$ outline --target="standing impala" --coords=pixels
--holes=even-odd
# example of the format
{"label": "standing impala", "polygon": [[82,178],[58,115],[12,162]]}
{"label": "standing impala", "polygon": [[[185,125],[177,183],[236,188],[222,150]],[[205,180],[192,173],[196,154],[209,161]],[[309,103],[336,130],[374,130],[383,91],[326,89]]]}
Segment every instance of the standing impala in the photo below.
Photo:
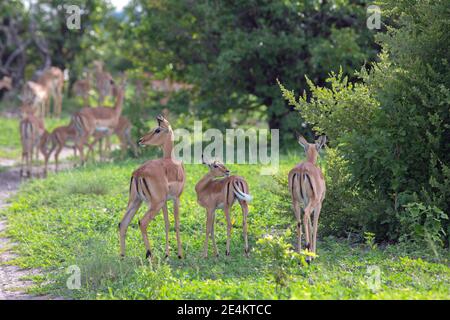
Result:
{"label": "standing impala", "polygon": [[101,131],[106,132],[113,129],[118,125],[120,116],[121,116],[125,91],[126,78],[123,78],[120,86],[115,86],[116,101],[113,108],[105,107],[98,107],[94,108],[88,107],[83,108],[72,117],[77,131],[76,140],[76,146],[79,152],[81,164],[85,162],[83,148],[88,142],[89,137],[93,135],[97,131]]}
{"label": "standing impala", "polygon": [[[301,252],[301,213],[300,202],[304,203],[304,212],[303,221],[305,232],[306,248],[316,254],[316,246],[318,223],[320,213],[326,190],[324,177],[321,170],[316,164],[319,152],[326,142],[326,137],[322,136],[313,144],[308,143],[304,137],[300,136],[298,139],[299,144],[304,148],[307,159],[296,166],[290,171],[288,176],[289,190],[291,195],[295,216],[297,220],[297,229],[298,251]],[[307,260],[308,264],[312,259],[308,255]],[[313,213],[313,222],[311,226],[311,213]]]}
{"label": "standing impala", "polygon": [[166,240],[166,258],[169,254],[169,230],[170,226],[167,205],[167,200],[173,200],[176,235],[178,247],[178,257],[182,259],[182,251],[180,235],[179,207],[180,201],[180,196],[183,190],[185,181],[185,172],[181,161],[175,160],[174,155],[173,147],[174,134],[168,121],[161,116],[157,116],[158,126],[142,137],[139,141],[140,146],[150,145],[163,147],[163,158],[148,161],[133,172],[130,183],[129,200],[126,212],[122,220],[119,224],[121,255],[125,256],[125,239],[128,226],[143,201],[147,203],[149,208],[147,212],[139,222],[139,226],[141,231],[146,248],[146,258],[151,257],[151,251],[147,233],[148,224],[151,222],[162,208],[165,222]]}
{"label": "standing impala", "polygon": [[245,245],[244,253],[248,257],[247,221],[248,211],[247,202],[251,202],[252,198],[249,194],[249,190],[248,185],[244,178],[237,176],[230,176],[230,172],[221,162],[217,161],[209,163],[205,161],[202,154],[202,162],[209,167],[209,172],[199,181],[195,187],[197,195],[198,203],[205,208],[207,212],[206,233],[204,252],[204,257],[208,257],[208,250],[209,236],[211,235],[214,250],[214,254],[218,256],[217,248],[214,235],[214,229],[215,213],[216,209],[220,208],[224,210],[225,215],[227,222],[227,232],[226,253],[227,257],[230,253],[230,245],[232,222],[231,224],[230,210],[237,199],[242,209],[243,215],[243,230]]}
{"label": "standing impala", "polygon": [[33,107],[25,104],[21,108],[21,120],[19,125],[22,150],[22,157],[20,175],[22,178],[24,171],[24,165],[25,167],[27,177],[31,177],[31,174],[33,158],[35,151],[37,161],[39,157],[39,151],[42,152],[45,158],[45,163],[44,176],[47,172],[48,154],[45,148],[45,142],[48,136],[48,133],[45,129],[43,121],[39,117],[35,116]]}

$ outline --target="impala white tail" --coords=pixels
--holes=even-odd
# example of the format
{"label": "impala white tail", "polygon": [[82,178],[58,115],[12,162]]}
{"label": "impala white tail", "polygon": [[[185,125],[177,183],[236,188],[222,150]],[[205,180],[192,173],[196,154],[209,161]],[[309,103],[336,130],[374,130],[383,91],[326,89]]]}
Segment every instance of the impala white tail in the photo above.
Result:
{"label": "impala white tail", "polygon": [[251,202],[252,200],[252,196],[249,194],[247,194],[240,189],[237,184],[238,183],[234,183],[234,193],[239,199],[247,202]]}

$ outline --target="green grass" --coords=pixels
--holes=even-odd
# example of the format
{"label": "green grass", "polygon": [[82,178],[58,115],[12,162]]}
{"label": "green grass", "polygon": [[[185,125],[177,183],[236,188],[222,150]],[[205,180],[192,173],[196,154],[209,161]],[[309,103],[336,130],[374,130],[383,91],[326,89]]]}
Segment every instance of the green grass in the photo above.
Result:
{"label": "green grass", "polygon": [[[144,259],[145,249],[136,219],[145,213],[146,207],[142,206],[129,228],[127,239],[127,257],[120,259],[117,226],[125,210],[128,198],[128,186],[130,174],[140,162],[128,162],[97,165],[49,176],[47,180],[36,180],[24,185],[6,213],[9,223],[7,234],[20,244],[16,249],[21,256],[14,262],[23,267],[39,267],[45,271],[44,276],[35,277],[36,285],[31,291],[79,299],[286,299],[450,299],[450,270],[447,256],[438,261],[422,258],[417,254],[412,257],[400,246],[388,246],[382,249],[328,237],[319,242],[318,257],[310,267],[291,262],[288,254],[285,261],[280,261],[269,255],[256,254],[262,247],[256,242],[267,235],[283,234],[286,229],[294,231],[294,218],[279,213],[279,201],[271,191],[273,177],[255,174],[255,165],[231,165],[231,171],[247,178],[254,201],[250,204],[249,225],[249,239],[252,250],[250,258],[245,258],[242,236],[242,216],[236,205],[232,213],[234,223],[230,257],[225,257],[226,225],[222,211],[217,211],[216,237],[221,257],[202,258],[205,229],[205,210],[197,206],[194,185],[207,169],[200,165],[186,165],[187,182],[181,200],[181,230],[185,259],[179,260],[176,256],[176,244],[172,208],[170,203],[171,229],[170,233],[171,253],[168,260],[163,259],[165,242],[164,223],[160,213],[150,225],[148,231],[154,255],[152,264]],[[66,283],[68,278],[67,267],[77,265],[81,271],[81,290],[68,290]],[[380,287],[371,287],[371,267],[380,268]],[[284,159],[280,168],[284,174],[293,164],[294,160]],[[286,278],[283,286],[278,283],[280,265],[285,266],[282,272]],[[294,243],[294,232],[285,241]]]}

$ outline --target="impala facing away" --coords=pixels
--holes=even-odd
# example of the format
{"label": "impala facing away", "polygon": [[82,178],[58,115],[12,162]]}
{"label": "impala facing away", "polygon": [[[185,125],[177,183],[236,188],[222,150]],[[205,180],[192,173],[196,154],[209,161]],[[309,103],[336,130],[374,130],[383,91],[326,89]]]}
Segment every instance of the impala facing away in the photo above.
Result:
{"label": "impala facing away", "polygon": [[[298,253],[301,251],[301,237],[302,233],[301,226],[301,211],[300,202],[304,203],[304,212],[303,221],[305,232],[306,248],[316,254],[316,246],[318,223],[320,213],[326,190],[324,177],[321,170],[316,164],[320,149],[326,144],[326,137],[322,136],[313,144],[308,143],[304,137],[300,136],[298,139],[299,144],[304,148],[307,159],[296,166],[290,171],[288,177],[289,189],[291,196],[295,215],[297,222]],[[309,256],[305,259],[308,263],[313,259]],[[311,225],[311,213],[313,213],[313,222]]]}
{"label": "impala facing away", "polygon": [[149,208],[143,218],[139,221],[139,225],[146,248],[146,258],[151,257],[151,251],[147,233],[148,224],[151,222],[162,208],[164,214],[166,237],[166,258],[169,254],[169,231],[170,225],[167,206],[167,200],[173,200],[174,204],[174,212],[176,235],[178,247],[178,257],[182,259],[182,249],[180,235],[180,226],[179,211],[180,197],[184,187],[185,179],[185,171],[181,161],[176,160],[174,156],[173,146],[174,134],[169,122],[161,116],[157,116],[158,126],[142,137],[139,141],[140,146],[150,145],[163,147],[163,158],[152,160],[146,162],[133,172],[130,183],[129,196],[129,200],[126,212],[123,218],[119,224],[121,255],[125,256],[125,240],[127,229],[129,224],[141,205],[143,201],[147,203]]}
{"label": "impala facing away", "polygon": [[21,113],[22,119],[19,126],[20,130],[20,135],[22,147],[22,157],[20,175],[22,178],[24,171],[24,166],[26,166],[26,175],[31,178],[31,172],[34,152],[38,161],[39,156],[39,151],[43,153],[46,161],[44,172],[45,176],[47,172],[48,153],[45,147],[48,133],[45,129],[42,119],[34,115],[34,109],[32,106],[24,104],[21,108]]}
{"label": "impala facing away", "polygon": [[218,256],[217,246],[215,241],[214,232],[215,211],[219,208],[224,211],[227,222],[227,232],[226,253],[227,257],[230,253],[230,244],[232,224],[231,222],[230,211],[236,199],[242,208],[243,216],[243,232],[245,244],[244,254],[248,256],[249,251],[248,247],[247,230],[248,203],[253,199],[249,194],[248,184],[243,177],[235,176],[230,176],[230,172],[223,164],[218,161],[214,161],[210,163],[205,162],[202,154],[202,162],[209,167],[209,172],[199,181],[195,187],[199,204],[206,209],[207,213],[206,231],[206,235],[204,251],[204,257],[208,257],[208,250],[209,236],[211,236],[215,255]]}

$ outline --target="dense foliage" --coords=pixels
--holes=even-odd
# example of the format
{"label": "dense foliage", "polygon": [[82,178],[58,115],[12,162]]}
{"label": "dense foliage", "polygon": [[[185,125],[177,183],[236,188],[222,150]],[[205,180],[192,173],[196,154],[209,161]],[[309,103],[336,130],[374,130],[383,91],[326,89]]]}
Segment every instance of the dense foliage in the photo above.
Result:
{"label": "dense foliage", "polygon": [[[450,175],[449,163],[450,157],[449,123],[450,71],[446,44],[450,43],[448,31],[449,20],[448,3],[444,1],[383,1],[383,12],[390,15],[394,22],[386,34],[379,35],[378,40],[384,51],[369,71],[363,70],[357,74],[362,82],[352,85],[342,73],[332,74],[328,80],[330,88],[320,86],[308,81],[312,96],[302,95],[297,101],[292,92],[281,86],[285,98],[300,111],[301,116],[314,125],[314,129],[330,136],[330,146],[336,148],[333,155],[343,158],[354,186],[348,186],[347,190],[356,190],[359,195],[351,199],[341,199],[342,203],[348,200],[359,208],[359,229],[367,228],[376,233],[378,239],[404,239],[442,243],[448,233],[448,223]],[[367,209],[364,199],[369,199],[377,205]]]}
{"label": "dense foliage", "polygon": [[263,120],[272,128],[280,129],[281,145],[293,140],[293,129],[308,132],[300,126],[302,122],[279,97],[276,79],[280,78],[287,86],[305,88],[304,74],[308,74],[316,82],[323,82],[329,70],[337,69],[341,66],[346,74],[359,67],[367,60],[372,60],[377,52],[373,40],[373,33],[365,27],[367,1],[277,1],[257,0],[215,1],[186,1],[170,0],[162,2],[134,1],[135,6],[129,8],[125,21],[126,55],[133,65],[144,70],[164,71],[165,75],[195,84],[197,90],[190,96],[191,104],[180,106],[178,113],[194,112],[196,116],[206,119],[217,128],[229,127],[231,123],[244,123],[256,119],[257,124]]}

